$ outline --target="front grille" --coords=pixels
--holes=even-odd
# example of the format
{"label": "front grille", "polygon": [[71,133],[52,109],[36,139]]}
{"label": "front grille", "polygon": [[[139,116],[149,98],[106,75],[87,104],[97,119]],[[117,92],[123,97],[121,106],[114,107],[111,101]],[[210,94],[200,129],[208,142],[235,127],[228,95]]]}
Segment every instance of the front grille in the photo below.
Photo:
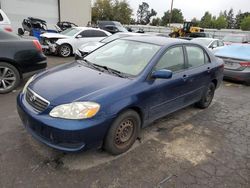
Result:
{"label": "front grille", "polygon": [[28,88],[26,92],[25,98],[28,103],[35,111],[40,112],[44,111],[47,107],[48,107],[49,103],[48,101],[44,99],[40,96],[30,89]]}

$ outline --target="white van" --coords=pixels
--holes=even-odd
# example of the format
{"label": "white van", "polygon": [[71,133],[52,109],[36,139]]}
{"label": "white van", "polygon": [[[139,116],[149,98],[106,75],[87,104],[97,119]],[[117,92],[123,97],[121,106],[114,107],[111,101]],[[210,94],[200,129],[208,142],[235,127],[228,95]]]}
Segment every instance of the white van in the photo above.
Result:
{"label": "white van", "polygon": [[11,26],[11,23],[9,19],[5,13],[0,9],[0,29],[2,29],[6,31],[12,32],[13,30]]}

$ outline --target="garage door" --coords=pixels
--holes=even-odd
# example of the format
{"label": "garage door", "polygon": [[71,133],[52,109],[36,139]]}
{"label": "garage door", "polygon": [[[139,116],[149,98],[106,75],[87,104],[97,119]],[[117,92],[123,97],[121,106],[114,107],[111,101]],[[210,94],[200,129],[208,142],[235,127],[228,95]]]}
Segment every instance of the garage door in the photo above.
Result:
{"label": "garage door", "polygon": [[17,32],[17,28],[21,27],[21,24],[24,18],[30,17],[34,17],[39,18],[44,20],[48,22],[48,27],[51,29],[55,29],[54,26],[58,21],[59,20],[58,7],[58,0],[0,0],[1,4],[1,8],[7,15],[11,21],[13,29]]}

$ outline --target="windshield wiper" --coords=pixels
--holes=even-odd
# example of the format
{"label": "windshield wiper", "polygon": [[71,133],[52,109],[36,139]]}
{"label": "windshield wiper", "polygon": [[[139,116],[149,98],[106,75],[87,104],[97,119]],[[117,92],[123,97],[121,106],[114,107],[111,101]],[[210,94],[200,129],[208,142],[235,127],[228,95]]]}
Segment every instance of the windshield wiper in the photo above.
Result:
{"label": "windshield wiper", "polygon": [[96,64],[92,64],[95,66],[103,69],[109,72],[110,73],[123,78],[127,78],[129,76],[126,74],[121,72],[114,69],[110,68],[106,66]]}
{"label": "windshield wiper", "polygon": [[103,69],[100,67],[95,66],[94,64],[85,59],[82,59],[82,60],[87,66],[95,69],[99,71],[103,72]]}

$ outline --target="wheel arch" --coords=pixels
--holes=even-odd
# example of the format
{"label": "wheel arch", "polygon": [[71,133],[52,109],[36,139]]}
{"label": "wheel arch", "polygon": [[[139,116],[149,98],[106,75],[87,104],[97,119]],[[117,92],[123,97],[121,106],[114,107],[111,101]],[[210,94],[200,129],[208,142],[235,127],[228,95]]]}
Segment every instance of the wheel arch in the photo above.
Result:
{"label": "wheel arch", "polygon": [[18,63],[13,60],[6,58],[0,58],[0,62],[5,63],[7,63],[15,67],[19,73],[21,80],[23,77],[21,68],[18,64]]}

